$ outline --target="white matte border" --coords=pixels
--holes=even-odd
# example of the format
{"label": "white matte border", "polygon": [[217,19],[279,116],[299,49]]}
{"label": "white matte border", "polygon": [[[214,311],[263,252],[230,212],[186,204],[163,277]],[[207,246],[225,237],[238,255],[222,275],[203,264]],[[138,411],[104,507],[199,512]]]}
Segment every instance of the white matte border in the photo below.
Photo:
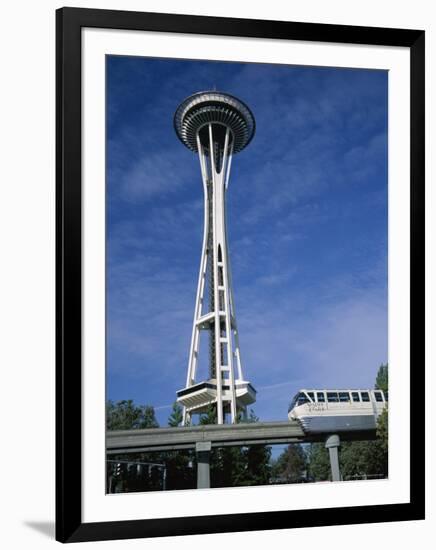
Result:
{"label": "white matte border", "polygon": [[[382,504],[409,502],[410,443],[409,438],[410,276],[410,189],[410,53],[408,48],[369,46],[276,40],[95,29],[83,29],[82,71],[83,205],[83,350],[82,373],[82,522],[95,522],[183,516],[208,515]],[[390,402],[389,407],[389,480],[304,484],[105,495],[105,116],[105,58],[107,54],[292,64],[305,65],[389,69],[389,346]]]}

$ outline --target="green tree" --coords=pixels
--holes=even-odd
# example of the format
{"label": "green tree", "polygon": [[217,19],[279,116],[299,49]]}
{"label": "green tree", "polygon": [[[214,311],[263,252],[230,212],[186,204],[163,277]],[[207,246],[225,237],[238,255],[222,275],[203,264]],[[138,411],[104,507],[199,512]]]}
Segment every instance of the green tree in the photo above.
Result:
{"label": "green tree", "polygon": [[217,413],[216,406],[212,405],[209,405],[206,412],[201,414],[199,419],[199,423],[202,425],[206,425],[215,424],[217,423]]}
{"label": "green tree", "polygon": [[376,378],[375,389],[378,389],[383,391],[386,392],[388,391],[388,364],[382,364],[379,368]]}
{"label": "green tree", "polygon": [[374,471],[376,469],[374,451],[374,441],[353,441],[351,442],[342,442],[339,452],[339,456],[341,473],[343,479],[364,478],[378,472]]}
{"label": "green tree", "polygon": [[388,408],[386,407],[381,414],[378,419],[377,426],[377,438],[378,438],[381,450],[387,455],[388,449]]}
{"label": "green tree", "polygon": [[331,470],[328,450],[325,447],[324,443],[317,443],[311,443],[309,449],[307,458],[308,476],[314,481],[326,481],[331,479]]}
{"label": "green tree", "polygon": [[[343,441],[339,449],[339,458],[341,474],[344,480],[359,479],[376,476],[386,477],[387,473],[387,454],[382,449],[378,440],[372,441]],[[315,481],[326,481],[331,479],[331,471],[328,451],[325,447],[325,443],[312,443],[308,456],[308,468],[309,476]]]}
{"label": "green tree", "polygon": [[137,405],[131,400],[124,400],[116,402],[109,400],[107,404],[106,417],[107,430],[125,430],[134,429],[155,428],[160,427],[155,416],[155,412],[153,407],[149,405]]}
{"label": "green tree", "polygon": [[276,482],[293,483],[300,481],[306,474],[307,470],[307,460],[306,455],[301,444],[289,444],[274,462],[271,469],[272,480]]}
{"label": "green tree", "polygon": [[177,427],[182,423],[183,417],[183,410],[177,401],[173,403],[172,407],[172,411],[170,416],[168,419],[168,425],[172,427]]}
{"label": "green tree", "polygon": [[[155,453],[130,453],[126,455],[108,455],[107,482],[108,492],[127,492],[161,490],[163,478],[163,468],[143,466],[139,463],[162,463],[162,455]],[[153,406],[147,405],[137,405],[131,400],[123,400],[116,402],[108,401],[106,412],[106,422],[107,430],[127,430],[153,428],[159,427]],[[121,473],[117,476],[113,473],[119,468]],[[135,464],[138,463],[141,475],[137,475],[138,469]],[[117,464],[116,460],[122,461]]]}
{"label": "green tree", "polygon": [[[254,446],[244,447],[241,449],[242,459],[242,468],[243,468],[238,480],[238,485],[264,485],[270,483],[271,471],[271,447],[263,445],[256,445]],[[239,422],[255,423],[259,421],[259,419],[251,408],[249,414],[246,420],[241,414],[239,417]]]}
{"label": "green tree", "polygon": [[[191,450],[180,450],[178,451],[138,453],[130,453],[126,455],[107,455],[111,462],[108,463],[108,491],[119,492],[155,491],[162,490],[165,476],[165,486],[166,490],[179,489],[191,489],[195,487],[194,472],[192,466],[195,453]],[[109,401],[107,407],[107,430],[121,430],[155,428],[159,427],[153,407],[149,405],[137,405],[131,400],[115,402]],[[181,407],[174,403],[172,412],[168,420],[169,425],[178,426],[181,420]],[[117,464],[120,464],[120,473],[117,477],[113,475],[117,468]],[[163,466],[151,466],[158,463]],[[117,459],[124,462],[118,463]]]}
{"label": "green tree", "polygon": [[[386,406],[378,418],[376,432],[377,436],[376,443],[377,447],[376,452],[378,462],[377,466],[386,478],[388,475],[388,406],[386,403]],[[388,364],[382,364],[379,369],[376,380],[376,389],[381,389],[387,396],[388,392]]]}
{"label": "green tree", "polygon": [[108,401],[107,405],[106,414],[107,429],[112,430],[133,429],[139,420],[141,413],[140,407],[135,406],[132,400],[126,400],[115,403],[112,401]]}

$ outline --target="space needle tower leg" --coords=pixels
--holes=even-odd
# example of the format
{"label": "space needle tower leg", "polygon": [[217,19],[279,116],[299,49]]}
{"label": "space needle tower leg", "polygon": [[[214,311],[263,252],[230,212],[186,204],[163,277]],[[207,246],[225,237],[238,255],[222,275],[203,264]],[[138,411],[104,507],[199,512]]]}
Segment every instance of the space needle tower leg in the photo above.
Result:
{"label": "space needle tower leg", "polygon": [[[175,127],[180,140],[190,149],[198,153],[204,194],[204,224],[203,241],[188,364],[188,370],[185,388],[177,392],[177,401],[183,405],[183,425],[189,424],[193,413],[200,414],[207,412],[211,405],[216,407],[216,423],[225,424],[227,413],[232,424],[237,421],[239,410],[246,411],[247,405],[255,401],[255,391],[251,384],[243,379],[230,269],[226,223],[226,200],[232,156],[246,146],[254,133],[254,118],[246,105],[232,96],[216,92],[203,92],[189,97],[177,109],[175,117]],[[198,382],[198,368],[200,348],[200,337],[203,330],[209,334],[209,355],[208,378],[202,382]]]}

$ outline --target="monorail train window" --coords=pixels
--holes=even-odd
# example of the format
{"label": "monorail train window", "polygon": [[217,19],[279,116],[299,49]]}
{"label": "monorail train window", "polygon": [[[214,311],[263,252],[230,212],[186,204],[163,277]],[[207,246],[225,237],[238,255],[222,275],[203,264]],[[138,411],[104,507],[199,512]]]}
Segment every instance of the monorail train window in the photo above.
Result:
{"label": "monorail train window", "polygon": [[307,392],[307,394],[309,397],[313,402],[315,401],[314,392]]}
{"label": "monorail train window", "polygon": [[342,402],[349,402],[350,400],[350,396],[348,392],[340,392],[339,395],[339,401]]}
{"label": "monorail train window", "polygon": [[288,412],[290,412],[296,405],[297,400],[298,396],[298,394],[297,393],[292,399],[289,405]]}
{"label": "monorail train window", "polygon": [[382,393],[381,391],[376,391],[374,392],[375,398],[375,400],[378,402],[383,402],[383,398]]}
{"label": "monorail train window", "polygon": [[325,396],[324,392],[317,392],[317,401],[320,402],[325,402]]}
{"label": "monorail train window", "polygon": [[327,392],[327,401],[330,402],[339,402],[338,394],[335,392]]}
{"label": "monorail train window", "polygon": [[298,396],[296,406],[299,406],[304,404],[310,401],[309,400],[309,399],[305,393],[300,393]]}
{"label": "monorail train window", "polygon": [[360,401],[359,394],[358,392],[352,392],[352,398],[353,402],[358,402]]}
{"label": "monorail train window", "polygon": [[363,402],[369,402],[370,400],[368,392],[361,392],[361,397]]}

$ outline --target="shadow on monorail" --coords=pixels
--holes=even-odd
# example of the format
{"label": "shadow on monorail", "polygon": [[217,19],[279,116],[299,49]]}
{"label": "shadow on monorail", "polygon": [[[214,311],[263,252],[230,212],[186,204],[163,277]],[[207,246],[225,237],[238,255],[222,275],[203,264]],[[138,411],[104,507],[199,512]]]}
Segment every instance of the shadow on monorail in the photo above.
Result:
{"label": "shadow on monorail", "polygon": [[358,437],[365,432],[374,434],[377,424],[377,419],[387,405],[388,399],[388,393],[380,390],[313,390],[302,389],[294,397],[289,405],[288,416],[289,420],[297,420],[306,434],[313,437],[319,434],[354,434]]}

